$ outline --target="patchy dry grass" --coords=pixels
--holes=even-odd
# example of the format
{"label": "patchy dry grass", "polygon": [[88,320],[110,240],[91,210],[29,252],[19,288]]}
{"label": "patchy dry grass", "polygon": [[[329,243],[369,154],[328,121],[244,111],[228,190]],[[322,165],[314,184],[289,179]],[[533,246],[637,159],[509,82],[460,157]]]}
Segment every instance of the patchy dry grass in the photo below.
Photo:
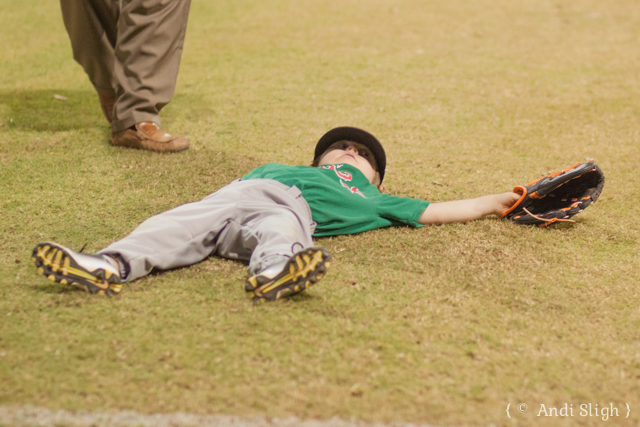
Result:
{"label": "patchy dry grass", "polygon": [[[169,156],[112,148],[107,144],[108,130],[88,81],[73,59],[56,3],[4,2],[0,9],[3,60],[0,69],[0,269],[0,404],[34,404],[53,408],[212,413],[407,421],[451,425],[601,425],[601,417],[579,417],[579,404],[616,405],[623,418],[630,403],[629,423],[640,423],[640,297],[639,228],[635,206],[640,189],[637,164],[640,158],[639,13],[635,1],[520,1],[338,1],[246,0],[216,2],[194,1],[176,97],[163,113],[165,128],[190,135],[194,144],[189,152]],[[266,161],[308,164],[316,138],[335,125],[353,125],[368,129],[382,140],[388,152],[387,183],[392,193],[440,201],[498,192],[589,157],[595,158],[608,179],[599,202],[577,217],[578,224],[545,229],[519,227],[493,219],[461,225],[389,229],[318,241],[332,252],[335,261],[329,275],[314,290],[288,301],[253,307],[243,293],[244,264],[213,258],[192,267],[158,274],[130,284],[116,299],[97,298],[46,282],[28,262],[32,245],[48,238],[92,252],[125,235],[148,216],[205,195]],[[566,402],[576,408],[572,419],[535,417],[540,405],[560,407]],[[520,401],[530,405],[526,415],[513,409]],[[510,420],[504,410],[512,402]]]}

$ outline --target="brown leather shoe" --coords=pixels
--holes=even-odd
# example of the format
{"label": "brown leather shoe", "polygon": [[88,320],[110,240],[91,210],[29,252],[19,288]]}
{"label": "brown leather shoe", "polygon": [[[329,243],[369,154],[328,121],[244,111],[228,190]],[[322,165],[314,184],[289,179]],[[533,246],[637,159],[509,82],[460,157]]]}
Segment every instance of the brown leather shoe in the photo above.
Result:
{"label": "brown leather shoe", "polygon": [[99,99],[102,110],[105,117],[110,125],[112,122],[112,115],[115,101],[114,97],[98,94]]}
{"label": "brown leather shoe", "polygon": [[189,142],[186,136],[174,135],[164,132],[155,122],[142,122],[135,125],[136,131],[129,129],[119,132],[113,134],[111,142],[113,146],[120,146],[158,152],[177,152],[185,150],[189,148]]}

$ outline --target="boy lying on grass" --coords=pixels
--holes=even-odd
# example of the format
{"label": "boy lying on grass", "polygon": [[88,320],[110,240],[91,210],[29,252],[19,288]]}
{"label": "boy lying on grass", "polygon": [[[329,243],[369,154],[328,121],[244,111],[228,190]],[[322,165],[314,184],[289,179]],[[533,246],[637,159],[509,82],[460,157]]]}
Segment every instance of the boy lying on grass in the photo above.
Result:
{"label": "boy lying on grass", "polygon": [[491,214],[500,215],[511,207],[521,196],[511,192],[465,200],[436,203],[405,197],[396,197],[383,193],[383,181],[386,164],[385,150],[374,136],[358,128],[340,127],[327,132],[317,143],[312,166],[290,166],[273,163],[264,165],[199,201],[186,204],[147,219],[128,236],[93,255],[80,253],[53,242],[40,243],[34,248],[33,259],[39,272],[58,283],[80,287],[90,293],[112,295],[121,292],[122,283],[132,281],[148,274],[154,269],[163,270],[195,264],[213,254],[232,259],[249,260],[249,277],[245,285],[246,292],[255,300],[275,300],[302,292],[322,278],[330,264],[330,255],[325,249],[313,245],[312,237],[352,234],[383,227],[398,225],[420,226],[474,220]]}

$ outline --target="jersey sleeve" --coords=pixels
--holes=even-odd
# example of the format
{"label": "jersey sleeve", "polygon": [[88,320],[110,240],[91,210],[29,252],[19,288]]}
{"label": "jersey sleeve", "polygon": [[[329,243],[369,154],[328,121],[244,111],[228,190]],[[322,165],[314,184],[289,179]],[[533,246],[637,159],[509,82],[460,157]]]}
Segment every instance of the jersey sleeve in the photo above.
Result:
{"label": "jersey sleeve", "polygon": [[392,196],[387,194],[381,194],[377,204],[378,211],[378,215],[395,223],[399,223],[409,225],[415,227],[423,227],[418,221],[423,211],[428,207],[430,203],[417,198]]}

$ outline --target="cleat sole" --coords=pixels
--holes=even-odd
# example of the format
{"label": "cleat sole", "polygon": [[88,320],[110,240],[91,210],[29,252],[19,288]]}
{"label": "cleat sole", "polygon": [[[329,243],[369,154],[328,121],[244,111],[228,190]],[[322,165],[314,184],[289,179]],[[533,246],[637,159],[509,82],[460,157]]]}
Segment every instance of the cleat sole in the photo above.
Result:
{"label": "cleat sole", "polygon": [[113,295],[119,293],[122,288],[119,277],[112,272],[99,269],[93,272],[89,272],[75,262],[74,258],[64,247],[51,243],[41,243],[34,248],[32,259],[37,268],[37,271],[45,276],[51,281],[66,285],[77,287],[91,294]]}
{"label": "cleat sole", "polygon": [[294,255],[283,269],[282,272],[272,279],[267,278],[259,275],[253,276],[247,280],[244,291],[255,300],[267,300],[272,301],[297,294],[307,289],[312,286],[323,277],[329,265],[330,255],[324,248],[312,247],[314,248],[308,248]]}

